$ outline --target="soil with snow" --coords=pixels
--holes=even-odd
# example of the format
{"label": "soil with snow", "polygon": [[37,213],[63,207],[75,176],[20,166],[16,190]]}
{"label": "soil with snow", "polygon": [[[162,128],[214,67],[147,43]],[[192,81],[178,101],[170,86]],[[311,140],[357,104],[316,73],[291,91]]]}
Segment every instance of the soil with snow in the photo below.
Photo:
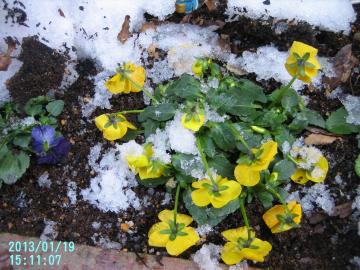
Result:
{"label": "soil with snow", "polygon": [[[94,94],[94,81],[90,78],[100,72],[90,59],[79,62],[76,67],[79,77],[64,93],[54,91],[56,97],[64,100],[66,105],[60,119],[65,120],[61,128],[62,133],[73,142],[71,152],[66,162],[61,166],[37,166],[34,161],[24,177],[14,185],[2,187],[0,194],[0,231],[36,236],[40,236],[44,229],[44,219],[56,222],[57,240],[93,245],[98,243],[135,252],[166,255],[166,251],[147,246],[147,233],[151,225],[157,221],[157,213],[166,206],[171,207],[172,201],[160,204],[165,197],[164,188],[149,189],[139,186],[133,188],[138,198],[148,198],[140,211],[130,208],[126,211],[116,214],[111,212],[104,213],[81,199],[80,190],[88,188],[90,180],[96,173],[89,168],[88,161],[89,150],[101,141],[104,149],[110,149],[112,144],[104,140],[94,124],[82,116],[82,104],[87,102]],[[255,204],[249,211],[249,218],[254,225],[258,236],[271,242],[273,249],[266,262],[253,264],[260,268],[281,269],[342,269],[347,265],[351,270],[350,260],[360,254],[358,223],[349,217],[329,216],[317,208],[310,217],[303,217],[301,228],[273,236],[263,223],[259,214],[265,212],[261,204]],[[354,55],[360,59],[360,41],[353,38],[355,32],[360,33],[360,23],[357,19],[350,36],[325,31],[315,30],[305,23],[290,25],[285,32],[276,34],[276,21],[266,23],[243,17],[239,21],[227,23],[218,30],[219,34],[227,35],[233,53],[240,54],[246,50],[254,51],[257,47],[273,43],[281,50],[287,50],[294,39],[310,43],[319,48],[319,56],[333,56],[345,44],[352,43]],[[30,98],[58,88],[61,82],[66,55],[62,56],[36,39],[32,38],[23,43],[21,59],[24,63],[23,68],[10,80],[8,88],[14,100],[22,103]],[[340,174],[345,181],[341,190],[335,181],[327,181],[330,193],[334,195],[336,206],[354,199],[359,181],[354,172],[353,165],[357,153],[355,136],[346,136],[342,140],[320,148],[330,157],[331,169],[327,179],[333,179]],[[218,20],[224,21],[224,6],[220,6],[217,11],[210,13],[203,7],[185,18],[179,15],[172,15],[168,20],[174,22],[186,21],[192,23],[205,25]],[[326,98],[324,93],[311,89],[305,89],[304,94],[310,96],[309,107],[318,111],[324,116],[341,105],[340,101]],[[142,93],[112,97],[112,112],[145,108]],[[222,246],[223,241],[219,233],[226,229],[243,226],[240,212],[232,215],[208,233],[206,242]],[[359,73],[354,73],[348,83],[343,85],[344,92],[353,95],[360,95]],[[76,182],[77,199],[73,205],[68,196],[68,186],[70,182]],[[51,182],[51,188],[40,188],[37,179],[46,172]],[[280,84],[273,80],[259,82],[269,93]],[[133,222],[129,232],[120,231],[120,223]],[[181,256],[188,258],[200,247],[193,247]],[[92,117],[110,111],[98,108],[92,113]],[[255,79],[255,74],[246,74],[246,78]],[[136,117],[129,117],[130,121],[136,122]],[[184,208],[180,207],[180,212],[187,212]],[[142,142],[142,138],[138,136],[137,141]],[[147,14],[148,20],[154,19]],[[148,62],[155,62],[150,57]]]}

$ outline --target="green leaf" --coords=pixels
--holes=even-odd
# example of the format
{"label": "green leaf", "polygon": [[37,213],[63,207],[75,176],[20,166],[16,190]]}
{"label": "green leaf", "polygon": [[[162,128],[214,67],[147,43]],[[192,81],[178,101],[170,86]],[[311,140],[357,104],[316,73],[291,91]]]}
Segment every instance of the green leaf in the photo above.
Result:
{"label": "green leaf", "polygon": [[149,135],[150,135],[156,132],[156,130],[160,127],[160,123],[151,119],[147,119],[146,121],[142,123],[143,129],[144,127],[144,133],[146,139]]}
{"label": "green leaf", "polygon": [[355,161],[355,165],[354,168],[356,173],[359,178],[360,176],[360,153]]}
{"label": "green leaf", "polygon": [[151,179],[147,179],[141,180],[137,175],[136,178],[138,181],[138,183],[146,187],[151,188],[161,185],[165,184],[171,177],[169,176],[164,176],[157,178]]}
{"label": "green leaf", "polygon": [[298,133],[305,129],[308,125],[308,121],[306,116],[303,112],[299,112],[297,113],[296,113],[294,118],[292,122],[288,125],[289,129],[297,133]]}
{"label": "green leaf", "polygon": [[38,105],[34,104],[36,105],[28,105],[30,106],[25,105],[25,111],[28,115],[33,116],[35,116],[39,114],[43,111],[43,107],[42,105]]}
{"label": "green leaf", "polygon": [[278,174],[278,180],[288,180],[293,173],[294,173],[296,168],[294,164],[290,161],[286,159],[284,160],[282,160],[276,163],[273,168],[273,172],[277,172]]}
{"label": "green leaf", "polygon": [[193,171],[198,171],[202,172],[204,169],[200,159],[193,155],[187,154],[178,153],[173,155],[172,156],[172,164],[174,168],[182,174],[185,175],[190,176],[190,172]]}
{"label": "green leaf", "polygon": [[287,120],[287,117],[285,112],[277,108],[272,108],[269,110],[263,110],[260,116],[255,120],[254,124],[262,127],[266,127],[275,128],[277,127]]}
{"label": "green leaf", "polygon": [[323,128],[325,128],[325,121],[321,115],[317,112],[313,110],[306,108],[303,111],[307,119],[309,125],[312,125],[317,126]]}
{"label": "green leaf", "polygon": [[268,99],[264,92],[262,88],[251,81],[246,79],[241,79],[243,80],[240,80],[237,86],[240,90],[242,95],[245,96],[246,96],[249,101],[257,101],[262,103],[266,103]]}
{"label": "green leaf", "polygon": [[29,145],[31,141],[31,135],[29,134],[20,134],[16,136],[13,141],[13,144],[22,148],[27,148]]}
{"label": "green leaf", "polygon": [[226,122],[222,123],[216,123],[210,127],[210,136],[214,141],[217,146],[221,149],[225,151],[229,151],[233,150],[236,146],[236,140],[232,132],[231,127],[230,128],[231,123]]}
{"label": "green leaf", "polygon": [[210,168],[214,168],[218,174],[224,177],[226,177],[230,179],[234,179],[234,173],[235,165],[232,164],[225,156],[221,155],[216,155],[215,157],[208,160],[208,161]]}
{"label": "green leaf", "polygon": [[56,100],[51,102],[46,105],[46,110],[52,115],[56,117],[60,115],[64,107],[64,101],[60,100]]}
{"label": "green leaf", "polygon": [[353,125],[346,122],[346,117],[347,119],[348,114],[345,108],[343,107],[342,107],[337,110],[331,113],[329,117],[326,121],[326,129],[331,132],[336,134],[345,135],[353,133],[360,131],[360,126]]}
{"label": "green leaf", "polygon": [[221,208],[203,207],[199,207],[195,205],[192,201],[191,196],[191,189],[189,188],[183,195],[183,199],[186,207],[189,212],[196,222],[200,225],[208,224],[211,226],[215,226],[225,219],[229,214],[234,213],[238,209],[240,204],[238,198],[230,202],[225,206]]}
{"label": "green leaf", "polygon": [[273,133],[274,137],[275,135],[275,140],[278,144],[278,145],[282,152],[283,151],[284,151],[283,147],[285,142],[288,142],[290,147],[295,141],[295,137],[291,134],[289,130],[282,126],[279,126]]}
{"label": "green leaf", "polygon": [[263,190],[261,191],[256,192],[256,195],[257,197],[266,209],[270,208],[272,205],[274,199],[272,195],[268,192]]}
{"label": "green leaf", "polygon": [[281,104],[284,109],[288,112],[292,112],[297,109],[299,102],[299,97],[295,90],[294,90],[290,88],[285,90],[281,99]]}
{"label": "green leaf", "polygon": [[213,157],[217,154],[214,142],[213,141],[208,132],[204,133],[203,133],[199,135],[198,136],[198,140],[199,138],[202,147],[205,153],[208,157]]}
{"label": "green leaf", "polygon": [[10,152],[6,152],[8,153],[0,160],[0,179],[2,179],[4,183],[8,184],[12,184],[16,182],[25,172],[29,166],[30,162],[30,160],[29,156],[25,153],[21,151],[18,155],[14,155]]}
{"label": "green leaf", "polygon": [[44,111],[43,108],[50,100],[51,99],[45,96],[38,96],[38,97],[30,99],[25,105],[24,109],[27,114],[31,116],[35,116],[40,114]]}
{"label": "green leaf", "polygon": [[160,104],[146,107],[145,110],[138,115],[138,121],[143,122],[149,119],[150,119],[161,122],[162,121],[166,121],[171,119],[175,116],[176,107],[174,104],[168,103],[162,103],[164,104]]}
{"label": "green leaf", "polygon": [[194,101],[201,97],[202,95],[201,90],[200,92],[201,86],[200,81],[188,74],[183,74],[179,79],[173,82],[167,87],[166,92],[168,96],[172,96],[171,95],[179,97],[187,100],[188,101],[192,100]]}
{"label": "green leaf", "polygon": [[184,188],[189,187],[187,186],[196,180],[192,177],[187,175],[185,175],[179,172],[177,173],[176,173],[175,177],[176,181],[180,184],[182,188]]}

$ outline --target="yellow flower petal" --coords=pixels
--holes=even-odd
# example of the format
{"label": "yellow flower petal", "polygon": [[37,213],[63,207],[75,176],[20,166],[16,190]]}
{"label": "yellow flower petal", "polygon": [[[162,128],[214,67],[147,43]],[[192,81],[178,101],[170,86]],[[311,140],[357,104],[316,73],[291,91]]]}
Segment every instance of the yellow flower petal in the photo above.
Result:
{"label": "yellow flower petal", "polygon": [[[231,242],[237,242],[239,238],[247,239],[248,235],[248,231],[245,225],[242,227],[237,228],[233,229],[230,229],[222,232],[222,236],[227,240]],[[251,237],[254,237],[254,233],[252,230],[251,235]]]}
{"label": "yellow flower petal", "polygon": [[130,156],[126,156],[126,159],[129,167],[134,169],[138,168],[145,167],[149,166],[149,162],[148,158],[144,155],[137,156],[133,156],[129,155]]}
{"label": "yellow flower petal", "polygon": [[203,184],[205,183],[207,184],[211,184],[211,180],[209,179],[201,179],[203,180],[196,181],[192,183],[192,187],[195,188],[203,188]]}
{"label": "yellow flower petal", "polygon": [[251,246],[255,246],[259,248],[244,248],[240,250],[240,253],[243,258],[250,260],[259,262],[263,262],[264,261],[264,257],[268,255],[272,248],[271,244],[267,241],[263,241],[257,238],[256,238],[251,242]]}
{"label": "yellow flower petal", "polygon": [[294,41],[290,49],[290,55],[294,55],[292,54],[295,53],[299,54],[300,57],[302,57],[307,53],[311,54],[310,55],[310,59],[312,57],[314,57],[317,55],[318,51],[317,49],[309,45],[298,41]]}
{"label": "yellow flower petal", "polygon": [[164,222],[158,222],[160,223],[155,223],[150,229],[148,233],[148,242],[150,246],[159,247],[165,247],[167,243],[169,240],[169,234],[162,234],[159,232],[163,230],[167,230],[170,228],[168,223]]}
{"label": "yellow flower petal", "polygon": [[209,192],[208,190],[204,188],[202,188],[192,191],[191,196],[192,200],[194,204],[200,207],[204,207],[210,204],[211,201]]}
{"label": "yellow flower petal", "polygon": [[255,170],[259,171],[267,169],[269,166],[269,165],[274,158],[277,153],[277,143],[274,141],[270,140],[263,144],[258,151],[262,151],[261,155],[260,156],[251,166],[253,170]]}
{"label": "yellow flower petal", "polygon": [[126,134],[127,130],[127,128],[123,126],[119,125],[118,124],[116,130],[112,124],[110,127],[104,128],[103,133],[104,138],[110,141],[114,141],[115,140],[120,139]]}
{"label": "yellow flower petal", "polygon": [[205,115],[203,114],[198,114],[199,120],[200,121],[196,121],[195,117],[194,116],[188,121],[186,121],[187,116],[188,114],[186,113],[182,115],[181,122],[184,127],[193,131],[196,132],[204,125],[205,121]]}
{"label": "yellow flower petal", "polygon": [[[329,167],[327,159],[323,156],[321,156],[319,160],[315,165],[315,168],[310,172],[306,172],[306,178],[314,182],[322,182],[325,180]],[[317,173],[315,171],[315,170],[320,171]],[[319,174],[319,176],[316,175],[317,174]],[[315,176],[314,175],[315,173]]]}
{"label": "yellow flower petal", "polygon": [[[165,222],[169,222],[169,221],[174,219],[174,215],[173,210],[166,210],[168,209],[161,211],[158,216],[161,221]],[[187,226],[191,224],[193,220],[192,217],[189,216],[184,214],[179,214],[178,212],[177,217],[177,223],[182,223],[186,225],[184,226]]]}
{"label": "yellow flower petal", "polygon": [[221,259],[228,265],[232,265],[236,264],[240,262],[244,259],[243,255],[240,251],[240,250],[236,244],[232,242],[227,242],[224,246],[222,251],[221,254]]}
{"label": "yellow flower petal", "polygon": [[181,231],[188,234],[185,236],[179,236],[179,235],[172,241],[168,241],[166,245],[166,249],[169,254],[173,256],[177,256],[179,255],[189,248],[197,243],[200,239],[200,238],[194,228],[190,227],[186,227]]}
{"label": "yellow flower petal", "polygon": [[96,117],[95,119],[95,123],[97,127],[100,131],[103,131],[106,124],[108,123],[109,119],[107,114],[103,114],[101,115]]}
{"label": "yellow flower petal", "polygon": [[134,67],[133,72],[128,75],[130,77],[133,82],[129,82],[131,89],[130,91],[133,92],[139,92],[141,91],[143,86],[144,86],[145,80],[145,69],[141,66],[136,67],[133,65]]}
{"label": "yellow flower petal", "polygon": [[228,187],[227,189],[220,192],[220,196],[212,196],[211,195],[210,200],[214,208],[221,208],[239,196],[241,192],[241,185],[235,181],[228,181],[228,179],[225,183],[221,184],[219,184],[219,188],[223,187],[224,186]]}
{"label": "yellow flower petal", "polygon": [[300,184],[304,184],[308,182],[310,180],[308,179],[307,179],[306,175],[306,171],[302,169],[297,168],[294,173],[290,178],[296,183]]}
{"label": "yellow flower petal", "polygon": [[248,186],[253,186],[259,183],[260,179],[260,172],[258,171],[254,171],[251,166],[244,164],[240,164],[236,166],[234,173],[236,179],[241,185]]}
{"label": "yellow flower petal", "polygon": [[108,90],[110,92],[114,94],[118,94],[124,91],[125,87],[125,80],[121,80],[122,77],[121,74],[115,74],[115,75],[105,82],[105,86]]}

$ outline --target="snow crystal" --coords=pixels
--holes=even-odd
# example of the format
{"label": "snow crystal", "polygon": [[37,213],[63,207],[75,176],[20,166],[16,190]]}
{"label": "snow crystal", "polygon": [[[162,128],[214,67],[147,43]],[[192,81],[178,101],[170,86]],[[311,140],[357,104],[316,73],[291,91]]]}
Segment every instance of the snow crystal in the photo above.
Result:
{"label": "snow crystal", "polygon": [[223,116],[219,115],[216,111],[212,110],[208,104],[205,104],[205,122],[209,121],[212,122],[223,122],[229,117],[225,115]]}
{"label": "snow crystal", "polygon": [[198,233],[200,237],[206,237],[209,233],[213,231],[213,229],[210,225],[206,224],[205,225],[201,225],[199,226],[195,229],[197,233]]}
{"label": "snow crystal", "polygon": [[[304,139],[301,137],[294,142],[290,151],[290,155],[294,158],[301,158],[301,161],[299,162],[299,166],[304,169],[307,170],[312,168],[314,164],[318,162],[323,155],[321,151],[317,148],[313,146],[304,145]],[[316,167],[312,172],[313,173],[319,177],[325,173],[321,172],[321,168]]]}
{"label": "snow crystal", "polygon": [[346,122],[350,124],[360,125],[360,97],[358,97],[350,95],[346,95],[342,97],[340,97],[340,100],[345,107],[348,113],[348,115],[346,119]]}
{"label": "snow crystal", "polygon": [[339,175],[336,175],[334,181],[335,179],[335,181],[338,185],[342,185],[343,181],[343,180],[341,176],[342,175],[337,174]]}
{"label": "snow crystal", "polygon": [[359,256],[355,256],[350,260],[350,264],[351,263],[357,267],[359,267],[360,269],[360,257]]}
{"label": "snow crystal", "polygon": [[352,205],[352,208],[355,209],[359,210],[360,212],[360,186],[358,186],[357,191],[357,196],[356,196]]}
{"label": "snow crystal", "polygon": [[286,0],[280,0],[272,1],[265,5],[263,0],[228,0],[228,7],[226,12],[231,20],[236,20],[239,14],[252,18],[265,20],[271,17],[278,19],[284,19],[301,21],[305,21],[312,25],[320,27],[321,29],[330,30],[336,32],[344,31],[345,33],[349,33],[351,29],[350,24],[356,20],[356,14],[349,0],[333,0],[329,1],[325,0],[319,0],[315,1],[311,0],[294,0],[290,1]]}
{"label": "snow crystal", "polygon": [[290,143],[288,141],[284,141],[281,147],[282,147],[282,152],[285,154],[289,153],[289,152],[291,148]]}
{"label": "snow crystal", "polygon": [[325,184],[318,183],[308,188],[304,186],[300,193],[306,194],[301,198],[299,191],[296,191],[290,194],[289,195],[286,200],[288,201],[295,200],[299,201],[301,203],[303,211],[306,215],[310,216],[314,209],[315,205],[323,210],[328,214],[331,215],[335,206],[335,202],[333,197]]}
{"label": "snow crystal", "polygon": [[154,62],[153,67],[147,71],[147,77],[151,79],[152,79],[153,83],[155,83],[157,84],[168,80],[174,77],[174,70],[170,67],[167,59],[165,59],[163,60]]}
{"label": "snow crystal", "polygon": [[100,226],[101,226],[101,222],[98,222],[94,221],[94,223],[93,221],[91,225],[94,230],[99,230]]}
{"label": "snow crystal", "polygon": [[51,187],[51,181],[49,177],[49,173],[47,171],[43,173],[38,179],[38,183],[40,187],[44,187],[49,188]]}
{"label": "snow crystal", "polygon": [[55,240],[58,235],[57,227],[57,223],[53,221],[44,219],[45,227],[40,237],[41,240],[44,241],[50,241]]}
{"label": "snow crystal", "polygon": [[243,261],[235,265],[230,266],[228,269],[229,270],[248,270],[249,268],[247,262],[248,261]]}
{"label": "snow crystal", "polygon": [[332,91],[328,97],[328,98],[333,99],[339,98],[343,93],[343,89],[339,86],[334,90]]}
{"label": "snow crystal", "polygon": [[120,250],[122,247],[122,245],[120,243],[113,241],[110,240],[108,236],[103,237],[96,233],[91,237],[92,240],[95,245],[100,247],[104,249],[116,249]]}
{"label": "snow crystal", "polygon": [[220,255],[221,247],[217,245],[210,243],[211,244],[206,244],[202,246],[200,250],[199,250],[192,256],[192,260],[199,266],[200,270],[220,270],[222,269],[219,264]]}
{"label": "snow crystal", "polygon": [[99,142],[98,144],[90,148],[90,152],[88,156],[88,163],[91,168],[98,169],[97,166],[98,166],[97,161],[100,157],[102,146],[101,142],[100,144]]}
{"label": "snow crystal", "polygon": [[[288,56],[288,52],[281,52],[273,46],[263,46],[258,48],[257,47],[257,52],[253,52],[247,51],[243,52],[242,57],[230,57],[228,64],[234,66],[244,69],[248,72],[252,72],[256,73],[256,80],[265,80],[274,79],[286,85],[291,79],[291,77],[285,68],[284,64]],[[317,77],[313,78],[312,83],[314,86],[319,87],[321,86],[321,78],[324,74],[328,77],[333,77],[333,73],[332,66],[329,59],[325,58],[319,57],[319,61],[322,67],[322,71],[318,73]],[[295,90],[301,90],[305,85],[301,80],[296,80],[292,86]]]}
{"label": "snow crystal", "polygon": [[[98,175],[90,180],[90,187],[81,191],[83,198],[104,212],[111,211],[117,213],[131,206],[137,209],[140,207],[140,202],[134,191],[131,188],[137,185],[137,182],[134,175],[130,170],[119,152],[122,146],[117,145],[117,147],[109,150],[101,159],[98,165],[92,168]],[[93,160],[91,156],[89,160]]]}
{"label": "snow crystal", "polygon": [[24,191],[21,191],[17,198],[16,199],[16,203],[19,208],[24,208],[28,206],[28,204],[26,200],[26,195]]}
{"label": "snow crystal", "polygon": [[161,202],[161,205],[169,205],[171,201],[172,197],[170,193],[165,193],[164,198]]}
{"label": "snow crystal", "polygon": [[124,143],[120,145],[117,145],[118,150],[120,153],[120,157],[122,161],[126,163],[126,156],[137,156],[142,155],[144,150],[142,146],[139,144],[134,141],[136,140],[131,140],[131,141]]}
{"label": "snow crystal", "polygon": [[196,139],[194,133],[188,129],[184,127],[183,126],[181,122],[181,114],[177,113],[172,121],[168,122],[166,126],[166,132],[168,133],[169,141],[171,149],[177,152],[187,154],[197,154],[198,152],[196,145]]}
{"label": "snow crystal", "polygon": [[72,181],[67,183],[67,195],[70,201],[71,206],[72,205],[76,204],[77,198],[77,194],[76,192],[77,186],[75,182]]}
{"label": "snow crystal", "polygon": [[159,159],[161,163],[167,164],[171,162],[171,156],[168,152],[170,149],[170,145],[169,140],[168,133],[164,130],[157,129],[155,134],[150,135],[147,139],[147,142],[152,143],[153,145],[154,158]]}

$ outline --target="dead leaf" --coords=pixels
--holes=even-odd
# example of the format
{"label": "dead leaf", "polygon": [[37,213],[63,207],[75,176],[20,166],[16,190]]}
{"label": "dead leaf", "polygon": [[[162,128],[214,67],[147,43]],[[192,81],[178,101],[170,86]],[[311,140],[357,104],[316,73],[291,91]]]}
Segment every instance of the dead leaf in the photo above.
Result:
{"label": "dead leaf", "polygon": [[158,23],[156,23],[153,21],[149,22],[147,22],[143,24],[140,30],[140,32],[145,32],[149,29],[151,29],[156,30],[156,29],[158,25]]}
{"label": "dead leaf", "polygon": [[154,44],[152,44],[148,47],[147,51],[150,57],[154,58],[155,59],[159,59],[159,54],[156,50],[156,48]]}
{"label": "dead leaf", "polygon": [[130,16],[128,15],[126,15],[124,21],[122,25],[121,31],[119,33],[117,37],[118,40],[123,44],[127,41],[130,36],[131,38],[131,32],[129,31],[130,25]]}
{"label": "dead leaf", "polygon": [[233,65],[229,63],[228,63],[226,67],[229,71],[239,76],[241,76],[247,74],[247,71],[243,69],[238,66]]}
{"label": "dead leaf", "polygon": [[121,223],[120,226],[121,231],[128,232],[130,227],[127,223]]}
{"label": "dead leaf", "polygon": [[321,134],[311,133],[313,134],[311,134],[305,138],[304,142],[308,145],[325,145],[330,144],[337,140],[342,140],[342,138],[340,137],[332,136]]}
{"label": "dead leaf", "polygon": [[352,212],[353,211],[352,206],[352,202],[348,202],[341,204],[335,207],[334,207],[332,215],[335,216],[339,216],[341,218],[345,218],[349,216]]}
{"label": "dead leaf", "polygon": [[63,11],[59,8],[58,11],[60,16],[64,17],[65,19],[65,15]]}
{"label": "dead leaf", "polygon": [[359,61],[352,53],[352,44],[347,44],[349,45],[346,45],[342,48],[340,50],[335,56],[333,60],[334,71],[335,73],[335,77],[328,78],[327,76],[324,80],[328,85],[329,85],[330,89],[334,89],[342,83],[346,82],[349,78],[351,74],[352,70],[359,62]]}
{"label": "dead leaf", "polygon": [[12,61],[11,56],[12,52],[15,50],[16,46],[15,42],[8,41],[7,43],[8,47],[6,53],[4,54],[0,54],[0,71],[7,71],[9,66],[10,65]]}
{"label": "dead leaf", "polygon": [[205,0],[204,4],[206,5],[209,11],[215,11],[217,8],[219,4],[219,1],[217,0]]}

